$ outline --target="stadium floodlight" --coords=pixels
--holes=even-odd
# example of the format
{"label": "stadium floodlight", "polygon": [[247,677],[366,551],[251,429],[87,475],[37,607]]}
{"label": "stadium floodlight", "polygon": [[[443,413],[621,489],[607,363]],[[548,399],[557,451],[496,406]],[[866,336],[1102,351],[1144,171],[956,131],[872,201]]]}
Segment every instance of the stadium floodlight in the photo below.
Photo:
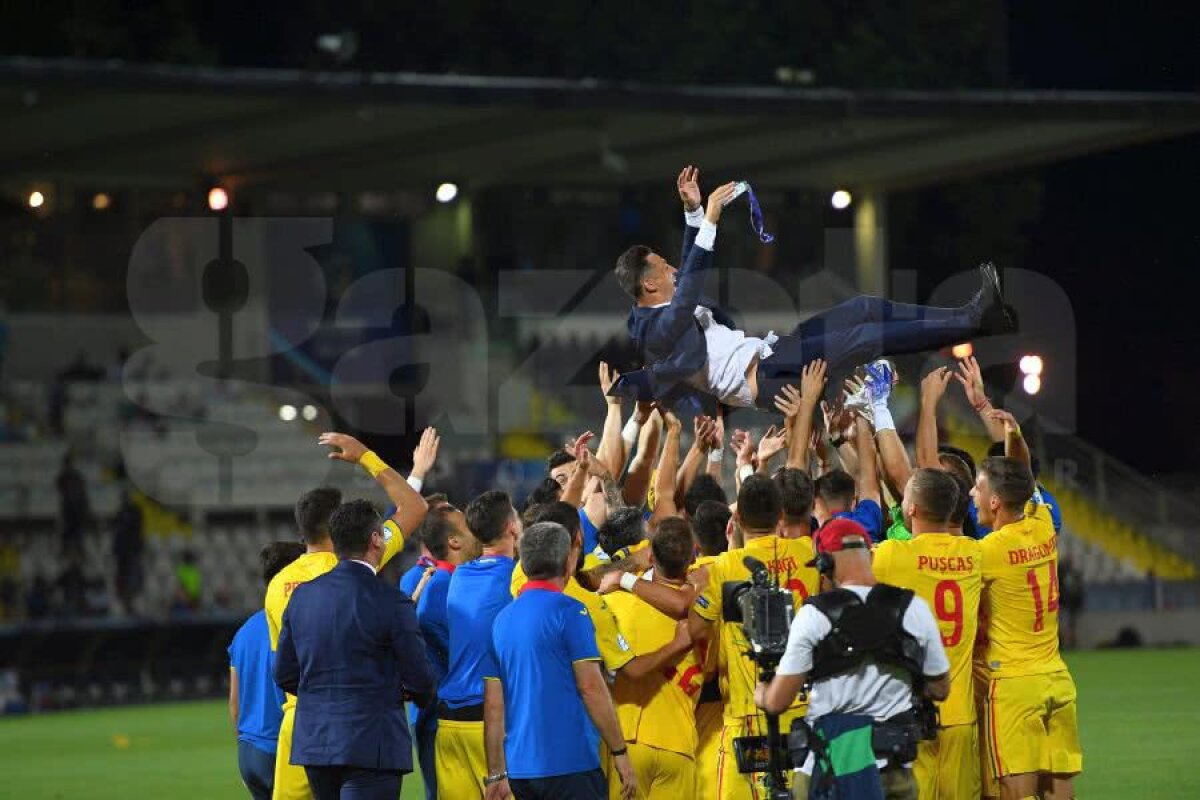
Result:
{"label": "stadium floodlight", "polygon": [[457,197],[459,190],[457,184],[450,182],[444,182],[438,185],[435,194],[437,200],[441,203],[448,203],[452,201]]}
{"label": "stadium floodlight", "polygon": [[1025,392],[1030,395],[1035,395],[1040,391],[1042,383],[1040,376],[1036,374],[1031,373],[1025,375],[1022,385]]}
{"label": "stadium floodlight", "polygon": [[318,414],[317,408],[310,404],[304,406],[302,410],[302,415],[304,420],[309,421],[315,420]]}
{"label": "stadium floodlight", "polygon": [[212,211],[219,212],[224,210],[228,207],[229,201],[229,196],[227,191],[221,187],[217,186],[210,189],[207,195],[208,206]]}
{"label": "stadium floodlight", "polygon": [[1019,363],[1019,367],[1021,372],[1026,375],[1041,376],[1044,365],[1041,357],[1035,354],[1028,354],[1021,357]]}
{"label": "stadium floodlight", "polygon": [[94,210],[99,211],[107,210],[111,205],[111,198],[106,192],[97,192],[92,199],[92,206]]}
{"label": "stadium floodlight", "polygon": [[851,193],[847,190],[843,189],[839,189],[834,191],[831,197],[831,204],[835,209],[842,210],[848,207],[852,201]]}
{"label": "stadium floodlight", "polygon": [[33,190],[28,197],[28,205],[32,208],[36,209],[43,206],[45,202],[45,197],[41,191]]}
{"label": "stadium floodlight", "polygon": [[951,352],[953,357],[960,360],[965,359],[973,355],[973,344],[969,342],[953,345]]}
{"label": "stadium floodlight", "polygon": [[287,422],[294,421],[297,416],[297,410],[295,406],[290,404],[280,405],[278,413],[281,420]]}

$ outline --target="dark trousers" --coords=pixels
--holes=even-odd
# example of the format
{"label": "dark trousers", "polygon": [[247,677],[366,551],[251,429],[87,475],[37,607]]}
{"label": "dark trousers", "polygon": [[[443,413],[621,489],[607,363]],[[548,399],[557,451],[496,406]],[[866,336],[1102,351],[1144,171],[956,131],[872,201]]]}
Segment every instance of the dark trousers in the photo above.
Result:
{"label": "dark trousers", "polygon": [[585,800],[608,800],[608,790],[606,777],[600,769],[551,777],[529,779],[510,779],[509,784],[515,800]]}
{"label": "dark trousers", "polygon": [[417,718],[414,734],[416,742],[417,758],[424,785],[426,800],[437,800],[437,793],[435,745],[438,719],[435,711],[431,708],[426,712],[422,712]]}
{"label": "dark trousers", "polygon": [[273,789],[274,770],[276,757],[274,753],[267,752],[246,741],[238,741],[238,766],[243,782],[254,800],[271,800]]}
{"label": "dark trousers", "polygon": [[804,366],[817,358],[827,362],[828,386],[831,393],[841,391],[841,379],[850,375],[857,366],[885,355],[898,355],[939,349],[969,339],[979,332],[979,310],[971,304],[956,308],[944,308],[898,303],[872,296],[859,296],[844,302],[798,325],[791,334],[781,337],[773,347],[773,354],[760,363],[757,376],[758,388],[756,403],[760,408],[773,409],[773,400],[785,384],[797,384]]}
{"label": "dark trousers", "polygon": [[346,766],[306,766],[305,769],[315,800],[397,800],[400,794],[402,775],[400,771],[377,770]]}

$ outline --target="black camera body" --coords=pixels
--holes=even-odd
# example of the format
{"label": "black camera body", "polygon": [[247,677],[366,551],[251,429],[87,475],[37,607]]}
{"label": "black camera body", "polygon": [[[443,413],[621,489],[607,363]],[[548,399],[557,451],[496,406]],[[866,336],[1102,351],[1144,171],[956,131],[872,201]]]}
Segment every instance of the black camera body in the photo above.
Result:
{"label": "black camera body", "polygon": [[785,653],[794,611],[792,593],[772,584],[769,572],[763,562],[747,556],[743,561],[752,573],[750,581],[728,582],[722,585],[723,621],[733,623],[740,623],[751,648],[747,654],[765,672],[771,672]]}

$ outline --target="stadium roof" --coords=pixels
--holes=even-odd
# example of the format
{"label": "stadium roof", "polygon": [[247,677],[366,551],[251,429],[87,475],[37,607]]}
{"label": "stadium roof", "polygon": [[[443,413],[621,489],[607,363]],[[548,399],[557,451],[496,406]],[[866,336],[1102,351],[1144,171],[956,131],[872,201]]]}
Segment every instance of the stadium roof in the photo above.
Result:
{"label": "stadium roof", "polygon": [[619,186],[661,179],[686,163],[702,164],[710,174],[739,175],[768,186],[905,188],[1183,135],[1200,130],[1200,94],[1002,91],[858,91],[772,87],[663,86],[605,81],[174,66],[0,57],[0,102],[5,110],[0,140],[0,173],[9,179],[54,180],[112,186],[181,187],[215,177],[234,186],[339,190],[383,188],[456,180],[475,187],[494,184]]}

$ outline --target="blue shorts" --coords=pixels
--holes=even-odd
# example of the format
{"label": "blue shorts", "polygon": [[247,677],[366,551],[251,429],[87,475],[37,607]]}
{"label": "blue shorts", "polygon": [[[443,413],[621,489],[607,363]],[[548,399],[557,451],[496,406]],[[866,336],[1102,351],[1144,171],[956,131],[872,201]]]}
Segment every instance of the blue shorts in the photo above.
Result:
{"label": "blue shorts", "polygon": [[272,796],[276,755],[261,749],[247,741],[238,740],[238,764],[242,779],[254,800],[271,800]]}

